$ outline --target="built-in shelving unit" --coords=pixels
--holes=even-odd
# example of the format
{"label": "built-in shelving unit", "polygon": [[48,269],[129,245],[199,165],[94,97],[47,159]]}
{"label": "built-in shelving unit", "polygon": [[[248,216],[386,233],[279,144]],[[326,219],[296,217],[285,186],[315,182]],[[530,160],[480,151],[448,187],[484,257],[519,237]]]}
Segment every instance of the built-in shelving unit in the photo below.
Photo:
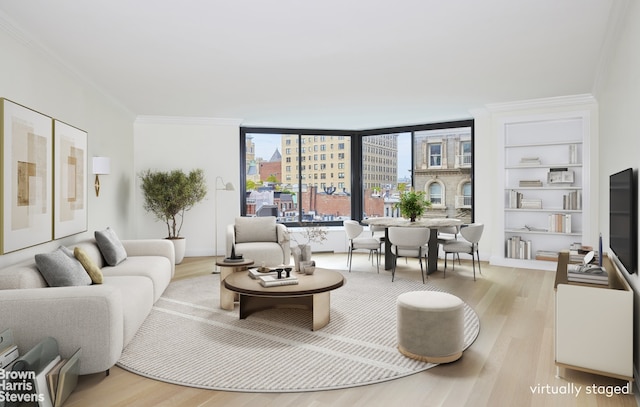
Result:
{"label": "built-in shelving unit", "polygon": [[557,253],[568,248],[574,243],[584,243],[585,212],[588,208],[589,171],[585,170],[585,157],[589,158],[588,149],[590,123],[587,113],[564,113],[503,119],[500,125],[500,132],[503,175],[501,232],[504,246],[504,254],[493,257],[492,262],[496,264],[530,268],[555,269]]}

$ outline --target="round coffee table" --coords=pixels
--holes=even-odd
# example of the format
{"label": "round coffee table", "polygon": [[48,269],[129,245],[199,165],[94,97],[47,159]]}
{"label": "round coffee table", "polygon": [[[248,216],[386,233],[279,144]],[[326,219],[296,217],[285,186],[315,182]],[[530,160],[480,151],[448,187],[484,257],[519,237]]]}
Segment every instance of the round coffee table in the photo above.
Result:
{"label": "round coffee table", "polygon": [[244,319],[255,312],[272,308],[299,308],[312,310],[312,330],[317,330],[327,325],[330,319],[330,291],[345,285],[345,279],[341,273],[330,270],[316,268],[315,273],[311,275],[296,274],[299,284],[270,287],[263,287],[258,280],[251,278],[248,273],[234,273],[225,278],[224,283],[225,288],[239,294],[240,310],[239,315],[240,319]]}

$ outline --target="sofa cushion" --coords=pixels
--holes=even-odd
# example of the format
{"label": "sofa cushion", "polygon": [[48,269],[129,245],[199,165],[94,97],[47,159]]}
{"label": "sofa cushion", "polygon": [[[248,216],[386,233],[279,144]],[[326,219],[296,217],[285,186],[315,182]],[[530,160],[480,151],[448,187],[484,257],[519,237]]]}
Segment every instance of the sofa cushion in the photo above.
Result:
{"label": "sofa cushion", "polygon": [[171,279],[171,263],[166,257],[156,256],[131,256],[125,261],[116,266],[107,266],[102,269],[102,272],[105,277],[120,276],[144,276],[152,281],[154,290],[153,299],[154,302],[158,300],[169,284]]}
{"label": "sofa cushion", "polygon": [[94,284],[102,284],[103,280],[103,276],[101,270],[95,263],[86,251],[79,247],[75,247],[73,253],[75,257],[82,265],[90,277]]}
{"label": "sofa cushion", "polygon": [[260,259],[258,265],[264,264],[269,267],[273,267],[281,265],[284,263],[284,255],[282,247],[278,244],[273,242],[256,242],[252,243],[241,243],[236,245],[236,249],[237,253],[242,253],[245,259]]}
{"label": "sofa cushion", "polygon": [[36,266],[34,259],[30,259],[8,267],[0,269],[0,290],[11,289],[42,288],[48,287],[48,284]]}
{"label": "sofa cushion", "polygon": [[95,231],[94,235],[98,246],[107,264],[111,266],[115,266],[123,261],[128,257],[125,249],[114,230],[109,227],[102,231]]}
{"label": "sofa cushion", "polygon": [[79,261],[74,257],[72,251],[61,245],[58,249],[50,253],[43,253],[35,255],[36,266],[47,282],[49,286],[53,287],[91,285],[91,279]]}
{"label": "sofa cushion", "polygon": [[276,222],[276,218],[272,216],[267,217],[237,217],[235,221],[235,243],[262,242],[277,242]]}

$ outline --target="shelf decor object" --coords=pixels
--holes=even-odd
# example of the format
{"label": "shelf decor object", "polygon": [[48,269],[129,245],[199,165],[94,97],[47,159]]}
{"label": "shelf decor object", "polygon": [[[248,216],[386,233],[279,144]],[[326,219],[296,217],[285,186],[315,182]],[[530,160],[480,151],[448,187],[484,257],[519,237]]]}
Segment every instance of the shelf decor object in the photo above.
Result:
{"label": "shelf decor object", "polygon": [[2,237],[0,243],[0,253],[7,253],[46,242],[52,240],[53,234],[52,210],[53,196],[52,172],[53,146],[53,124],[51,118],[35,111],[5,99],[0,99],[3,124],[1,131],[2,145],[2,184],[1,188],[2,222]]}

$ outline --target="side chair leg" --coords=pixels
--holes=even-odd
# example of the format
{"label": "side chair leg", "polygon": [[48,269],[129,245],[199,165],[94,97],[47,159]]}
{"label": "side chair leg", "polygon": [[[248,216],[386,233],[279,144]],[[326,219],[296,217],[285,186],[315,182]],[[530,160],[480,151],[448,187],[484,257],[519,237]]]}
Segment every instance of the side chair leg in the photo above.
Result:
{"label": "side chair leg", "polygon": [[397,257],[398,256],[394,255],[392,271],[392,283],[394,280],[395,274],[397,261]]}

